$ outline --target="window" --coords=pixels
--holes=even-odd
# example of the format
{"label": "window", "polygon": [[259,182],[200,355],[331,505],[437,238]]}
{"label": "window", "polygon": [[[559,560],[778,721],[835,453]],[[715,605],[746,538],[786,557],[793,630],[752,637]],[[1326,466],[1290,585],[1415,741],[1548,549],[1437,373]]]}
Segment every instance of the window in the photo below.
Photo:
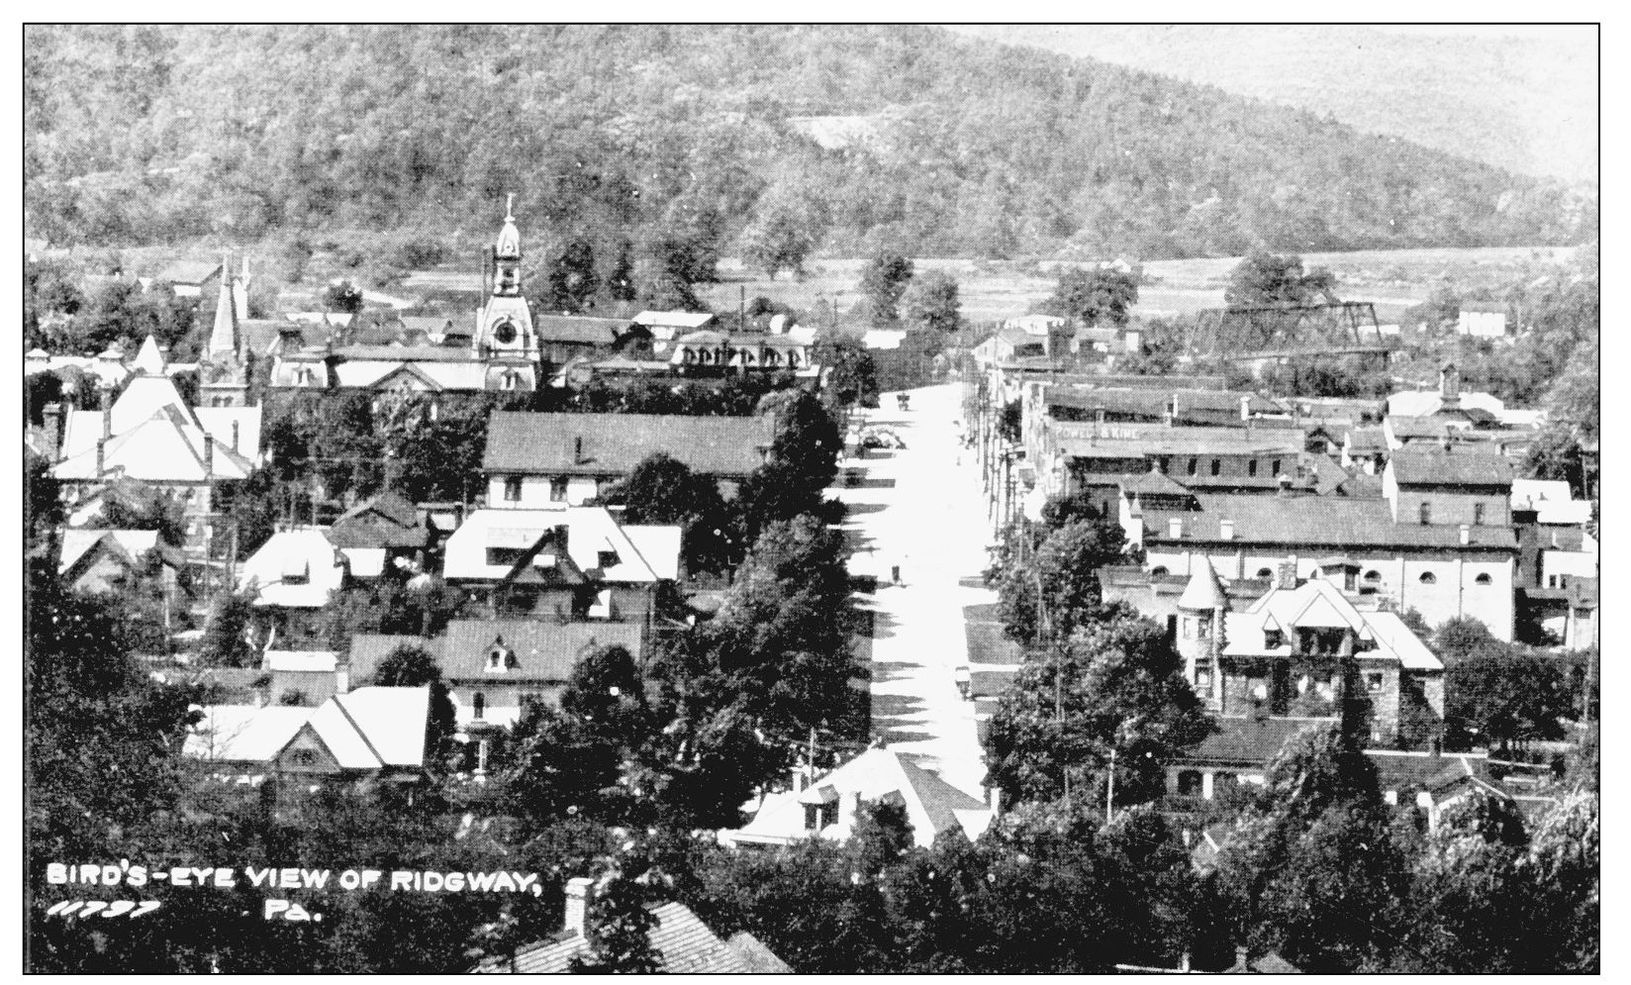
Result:
{"label": "window", "polygon": [[1196,619],[1196,638],[1200,640],[1206,640],[1210,639],[1211,620],[1209,616],[1203,616]]}
{"label": "window", "polygon": [[617,566],[619,562],[619,557],[615,550],[601,550],[597,552],[597,564],[602,570]]}
{"label": "window", "polygon": [[1366,674],[1366,684],[1368,692],[1373,694],[1378,693],[1382,690],[1383,684],[1383,673],[1372,672]]}
{"label": "window", "polygon": [[316,767],[318,758],[316,752],[310,749],[296,749],[290,753],[290,764],[299,767]]}
{"label": "window", "polygon": [[1274,649],[1284,646],[1285,642],[1285,633],[1281,630],[1269,630],[1265,632],[1265,648]]}
{"label": "window", "polygon": [[1485,517],[1485,504],[1481,503],[1475,503],[1473,507],[1473,523],[1476,525],[1483,525]]}
{"label": "window", "polygon": [[1490,575],[1486,573],[1483,573],[1476,576],[1474,580],[1475,584],[1481,586],[1487,586],[1492,584],[1492,579]]}
{"label": "window", "polygon": [[1249,477],[1256,477],[1258,470],[1258,461],[1255,459],[1250,459],[1247,464],[1247,472]]}
{"label": "window", "polygon": [[476,692],[473,696],[472,703],[472,713],[474,718],[479,719],[483,719],[485,714],[486,704],[486,699],[484,694],[480,692]]}
{"label": "window", "polygon": [[1181,796],[1199,796],[1202,791],[1202,777],[1200,772],[1195,770],[1184,770],[1179,772],[1177,779],[1177,793]]}
{"label": "window", "polygon": [[1220,474],[1221,464],[1219,459],[1214,458],[1210,462],[1210,474],[1215,477]]}
{"label": "window", "polygon": [[1187,475],[1193,476],[1197,474],[1198,460],[1192,457],[1188,459],[1187,466]]}
{"label": "window", "polygon": [[1423,572],[1419,577],[1420,584],[1427,585],[1431,585],[1436,584],[1436,576],[1431,572]]}
{"label": "window", "polygon": [[1427,525],[1431,523],[1431,504],[1426,502],[1419,504],[1418,511],[1419,523],[1422,525]]}
{"label": "window", "polygon": [[1273,459],[1271,465],[1271,470],[1277,478],[1281,471],[1282,459]]}
{"label": "window", "polygon": [[1170,469],[1170,456],[1161,456],[1158,460],[1158,465],[1159,471],[1163,474],[1167,474]]}
{"label": "window", "polygon": [[508,502],[519,502],[522,497],[522,479],[518,476],[509,476],[504,478],[504,500]]}
{"label": "window", "polygon": [[1166,577],[1169,573],[1168,569],[1163,566],[1156,566],[1151,569],[1150,572],[1151,577]]}
{"label": "window", "polygon": [[1255,575],[1256,578],[1261,579],[1269,579],[1273,577],[1272,569],[1265,567],[1258,569]]}
{"label": "window", "polygon": [[1377,570],[1373,569],[1366,572],[1363,577],[1363,580],[1368,583],[1379,583],[1382,579],[1382,574]]}
{"label": "window", "polygon": [[1206,692],[1210,691],[1211,681],[1211,671],[1206,668],[1198,668],[1196,672],[1195,686],[1197,691]]}
{"label": "window", "polygon": [[486,548],[486,565],[491,566],[512,566],[518,562],[526,552],[525,548],[490,547]]}
{"label": "window", "polygon": [[561,502],[565,501],[567,497],[568,481],[567,477],[555,477],[550,480],[550,500],[553,502]]}
{"label": "window", "polygon": [[500,384],[501,389],[508,391],[512,391],[517,389],[519,381],[519,375],[513,371],[506,370],[503,374]]}

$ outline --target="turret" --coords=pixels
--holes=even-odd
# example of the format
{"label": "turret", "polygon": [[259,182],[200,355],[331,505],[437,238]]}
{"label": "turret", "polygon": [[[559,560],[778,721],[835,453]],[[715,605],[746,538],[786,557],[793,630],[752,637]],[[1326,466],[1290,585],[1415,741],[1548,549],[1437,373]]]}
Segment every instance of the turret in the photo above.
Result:
{"label": "turret", "polygon": [[1223,642],[1224,620],[1229,603],[1221,582],[1209,559],[1201,554],[1184,591],[1177,602],[1181,626],[1177,647],[1185,666],[1185,674],[1203,698],[1213,702],[1221,691],[1218,668]]}

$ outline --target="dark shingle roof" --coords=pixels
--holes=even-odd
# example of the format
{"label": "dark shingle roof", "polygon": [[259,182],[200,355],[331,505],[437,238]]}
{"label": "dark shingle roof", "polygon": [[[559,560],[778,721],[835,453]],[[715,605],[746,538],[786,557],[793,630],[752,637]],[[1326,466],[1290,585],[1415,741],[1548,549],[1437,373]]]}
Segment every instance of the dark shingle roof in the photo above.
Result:
{"label": "dark shingle roof", "polygon": [[622,646],[638,659],[644,638],[640,623],[614,622],[579,622],[557,623],[552,620],[522,619],[454,620],[449,623],[445,634],[439,641],[443,675],[451,680],[485,677],[489,650],[498,637],[515,654],[520,666],[506,673],[505,680],[566,681],[579,660],[591,650],[603,646]]}
{"label": "dark shingle roof", "polygon": [[[1309,547],[1322,550],[1341,551],[1364,547],[1391,547],[1516,550],[1516,540],[1511,527],[1471,526],[1469,545],[1461,545],[1458,527],[1395,523],[1387,500],[1323,496],[1271,496],[1252,494],[1201,494],[1195,495],[1200,511],[1145,510],[1145,541],[1166,544],[1188,541],[1220,542],[1219,522],[1224,519],[1233,520],[1235,542]],[[1175,540],[1167,534],[1170,519],[1182,520],[1183,537]]]}
{"label": "dark shingle roof", "polygon": [[347,657],[351,670],[351,681],[353,688],[367,683],[383,660],[400,647],[419,647],[436,656],[440,651],[440,641],[411,635],[364,633],[354,633],[351,638]]}
{"label": "dark shingle roof", "polygon": [[613,345],[620,334],[630,326],[628,322],[616,319],[559,315],[541,315],[534,318],[534,327],[539,340],[543,342],[565,342],[604,346]]}
{"label": "dark shingle roof", "polygon": [[[650,909],[658,924],[649,931],[649,942],[662,959],[662,972],[669,974],[712,974],[787,973],[792,970],[749,933],[738,933],[726,941],[719,938],[690,909],[679,903],[666,903]],[[480,970],[511,970],[520,974],[556,974],[569,972],[573,957],[588,957],[591,947],[582,935],[572,932],[516,952],[512,968],[491,963]]]}
{"label": "dark shingle roof", "polygon": [[1512,462],[1500,455],[1486,452],[1466,451],[1448,453],[1406,447],[1395,452],[1389,462],[1398,483],[1404,485],[1421,485],[1492,486],[1511,487],[1515,470]]}
{"label": "dark shingle roof", "polygon": [[1289,739],[1305,729],[1326,727],[1336,720],[1274,718],[1214,718],[1215,730],[1195,746],[1179,755],[1179,760],[1263,764],[1271,761]]}
{"label": "dark shingle roof", "polygon": [[329,539],[336,547],[358,548],[420,547],[427,542],[427,528],[420,522],[415,506],[397,494],[388,491],[355,507],[335,521],[329,533]]}
{"label": "dark shingle roof", "polygon": [[[626,475],[651,454],[665,452],[701,474],[744,477],[764,463],[763,451],[772,444],[774,423],[771,417],[705,417],[670,415],[498,412],[491,418],[482,468],[491,471],[552,474]],[[582,460],[576,460],[576,439],[582,440]]]}

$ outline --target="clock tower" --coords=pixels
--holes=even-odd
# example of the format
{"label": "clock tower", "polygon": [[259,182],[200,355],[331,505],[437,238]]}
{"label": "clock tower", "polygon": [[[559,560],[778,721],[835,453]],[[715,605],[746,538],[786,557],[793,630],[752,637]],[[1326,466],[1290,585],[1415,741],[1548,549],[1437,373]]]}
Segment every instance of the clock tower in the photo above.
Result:
{"label": "clock tower", "polygon": [[483,359],[506,358],[536,361],[539,355],[539,347],[528,307],[521,291],[521,253],[520,236],[513,217],[513,195],[509,195],[504,225],[491,252],[491,288],[489,297],[480,311],[473,342],[476,356]]}

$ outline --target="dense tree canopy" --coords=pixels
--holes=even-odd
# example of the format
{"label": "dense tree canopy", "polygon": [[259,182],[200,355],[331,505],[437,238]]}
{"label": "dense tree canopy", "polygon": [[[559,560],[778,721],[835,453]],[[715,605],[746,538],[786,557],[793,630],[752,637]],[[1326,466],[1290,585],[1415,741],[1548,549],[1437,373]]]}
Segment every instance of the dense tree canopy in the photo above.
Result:
{"label": "dense tree canopy", "polygon": [[1136,276],[1111,269],[1088,269],[1070,267],[1062,270],[1052,295],[1041,304],[1042,312],[1077,319],[1090,328],[1104,322],[1117,327],[1127,324],[1129,309],[1137,303],[1139,290]]}

